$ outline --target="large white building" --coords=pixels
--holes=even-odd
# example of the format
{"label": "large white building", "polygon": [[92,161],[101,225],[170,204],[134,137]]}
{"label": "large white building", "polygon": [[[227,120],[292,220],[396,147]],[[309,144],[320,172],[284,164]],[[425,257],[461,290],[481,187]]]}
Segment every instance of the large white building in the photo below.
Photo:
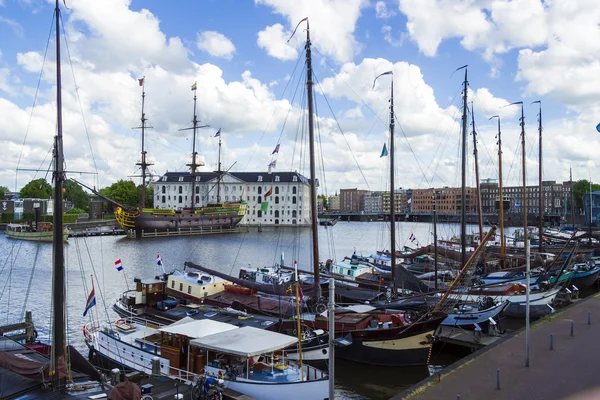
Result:
{"label": "large white building", "polygon": [[152,183],[154,190],[154,208],[161,208],[182,209],[191,207],[193,198],[195,207],[201,207],[208,204],[246,201],[248,205],[247,214],[241,224],[258,225],[310,225],[311,221],[310,204],[310,187],[308,178],[295,172],[222,172],[221,180],[218,172],[197,172],[195,176],[194,194],[192,191],[192,175],[188,172],[167,172],[158,180]]}

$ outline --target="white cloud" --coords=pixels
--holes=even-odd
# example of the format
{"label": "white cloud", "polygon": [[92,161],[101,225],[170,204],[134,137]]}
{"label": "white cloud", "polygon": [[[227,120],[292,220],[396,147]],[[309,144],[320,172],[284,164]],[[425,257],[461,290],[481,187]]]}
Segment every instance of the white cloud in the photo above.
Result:
{"label": "white cloud", "polygon": [[382,32],[384,35],[384,40],[388,43],[393,46],[400,46],[403,44],[405,36],[404,33],[401,33],[399,38],[397,39],[393,37],[392,32],[392,27],[388,25],[384,25],[382,28]]}
{"label": "white cloud", "polygon": [[361,106],[357,106],[353,108],[348,110],[343,113],[344,118],[353,119],[360,119],[364,118],[364,116],[360,107]]}
{"label": "white cloud", "polygon": [[[23,27],[17,22],[13,20],[0,16],[0,23],[3,23],[9,26],[13,31],[15,35],[21,38],[23,37],[24,33]],[[0,6],[2,5],[0,2]]]}
{"label": "white cloud", "polygon": [[376,14],[376,18],[378,18],[387,19],[397,14],[392,10],[389,10],[385,2],[380,0],[376,2],[375,6]]}
{"label": "white cloud", "polygon": [[[281,60],[293,60],[298,57],[298,53],[295,47],[290,46],[287,41],[291,34],[289,31],[285,31],[281,23],[266,27],[263,31],[259,31],[257,42],[258,46],[266,50],[269,55]],[[299,36],[293,37],[294,42],[299,42]]]}
{"label": "white cloud", "polygon": [[205,31],[198,33],[197,44],[198,49],[205,51],[212,56],[231,60],[235,51],[235,46],[227,37],[220,33],[215,31]]}
{"label": "white cloud", "polygon": [[[354,31],[363,7],[368,5],[367,0],[311,0],[299,1],[277,0],[255,0],[255,3],[271,7],[274,12],[282,15],[287,18],[288,26],[293,29],[305,17],[309,17],[311,39],[314,46],[326,55],[331,56],[340,62],[349,61],[361,48],[354,36]],[[282,47],[289,36],[283,35],[283,27],[279,27],[277,31],[266,34],[268,38],[279,42],[276,46],[274,42],[266,43],[266,37],[261,46],[267,49],[270,55],[274,55],[268,49],[277,46]],[[296,41],[295,48],[301,46],[301,41]],[[305,37],[301,30],[297,36]],[[274,54],[282,55],[281,50]],[[292,58],[288,53],[286,59]],[[267,28],[275,29],[276,25]],[[303,30],[306,25],[300,26]]]}

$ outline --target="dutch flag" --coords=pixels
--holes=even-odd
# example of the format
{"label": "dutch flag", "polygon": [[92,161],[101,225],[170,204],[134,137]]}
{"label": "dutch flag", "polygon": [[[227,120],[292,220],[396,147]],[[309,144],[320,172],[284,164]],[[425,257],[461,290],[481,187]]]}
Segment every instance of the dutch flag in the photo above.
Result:
{"label": "dutch flag", "polygon": [[122,271],[123,269],[123,267],[120,259],[119,259],[114,262],[115,267],[117,270],[118,271]]}
{"label": "dutch flag", "polygon": [[416,238],[412,232],[409,238],[410,241],[413,242],[417,239]]}
{"label": "dutch flag", "polygon": [[159,253],[157,255],[157,265],[162,266],[162,259]]}
{"label": "dutch flag", "polygon": [[83,313],[84,318],[85,317],[87,313],[92,307],[96,305],[95,290],[93,286],[89,296],[88,297],[85,309]]}

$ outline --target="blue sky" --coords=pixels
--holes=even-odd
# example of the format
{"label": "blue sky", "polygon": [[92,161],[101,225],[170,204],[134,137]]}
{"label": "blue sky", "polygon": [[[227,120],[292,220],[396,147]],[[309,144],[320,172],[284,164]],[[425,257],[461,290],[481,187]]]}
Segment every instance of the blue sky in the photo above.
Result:
{"label": "blue sky", "polygon": [[[276,170],[297,170],[308,175],[302,108],[304,83],[299,72],[292,74],[298,58],[303,65],[304,24],[288,44],[289,34],[303,17],[309,17],[312,42],[320,139],[318,159],[323,193],[331,194],[342,188],[382,189],[387,186],[388,158],[379,158],[382,144],[389,139],[389,78],[381,78],[372,91],[373,78],[388,69],[394,70],[398,187],[458,186],[462,72],[451,74],[458,67],[469,64],[469,102],[473,100],[479,141],[481,177],[497,179],[496,125],[487,118],[500,113],[502,121],[505,180],[509,184],[520,185],[518,108],[502,106],[515,101],[525,102],[528,184],[537,183],[537,108],[529,103],[542,100],[544,120],[544,178],[565,181],[572,166],[575,179],[598,177],[597,152],[600,136],[594,129],[600,115],[595,89],[600,82],[600,7],[596,1],[482,0],[301,0],[218,0],[168,2],[157,0],[71,0],[62,9],[71,58],[63,51],[63,86],[65,101],[65,153],[69,170],[98,172],[78,178],[101,187],[137,174],[134,164],[140,157],[139,131],[130,129],[139,122],[141,92],[136,79],[146,75],[146,113],[154,127],[145,138],[155,174],[184,169],[190,158],[191,139],[178,130],[188,126],[192,117],[192,82],[198,81],[198,115],[210,128],[198,132],[199,149],[209,170],[215,169],[218,144],[213,132],[222,127],[224,165],[238,171],[265,170],[275,145],[281,141]],[[50,48],[35,110],[31,110],[52,17],[53,4],[47,1],[0,0],[0,119],[0,141],[4,155],[0,159],[0,185],[15,189],[45,173],[16,172],[16,167],[47,169],[55,122],[53,41]],[[472,144],[469,136],[469,185],[474,185]],[[72,77],[76,76],[78,99]]]}

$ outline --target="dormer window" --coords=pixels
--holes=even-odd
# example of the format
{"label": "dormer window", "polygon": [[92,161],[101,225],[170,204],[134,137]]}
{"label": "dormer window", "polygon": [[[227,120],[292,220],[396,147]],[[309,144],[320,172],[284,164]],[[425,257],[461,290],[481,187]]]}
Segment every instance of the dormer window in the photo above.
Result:
{"label": "dormer window", "polygon": [[196,176],[195,179],[196,182],[200,182],[201,180],[201,176]]}
{"label": "dormer window", "polygon": [[293,176],[293,182],[297,182],[297,176]]}
{"label": "dormer window", "polygon": [[263,181],[263,177],[262,176],[258,176],[258,182],[262,182]]}
{"label": "dormer window", "polygon": [[179,177],[178,181],[181,182],[183,182],[183,176]]}
{"label": "dormer window", "polygon": [[162,179],[163,182],[166,182],[167,180],[167,176],[163,176]]}
{"label": "dormer window", "polygon": [[275,182],[279,182],[280,181],[280,177],[279,176],[275,176]]}

